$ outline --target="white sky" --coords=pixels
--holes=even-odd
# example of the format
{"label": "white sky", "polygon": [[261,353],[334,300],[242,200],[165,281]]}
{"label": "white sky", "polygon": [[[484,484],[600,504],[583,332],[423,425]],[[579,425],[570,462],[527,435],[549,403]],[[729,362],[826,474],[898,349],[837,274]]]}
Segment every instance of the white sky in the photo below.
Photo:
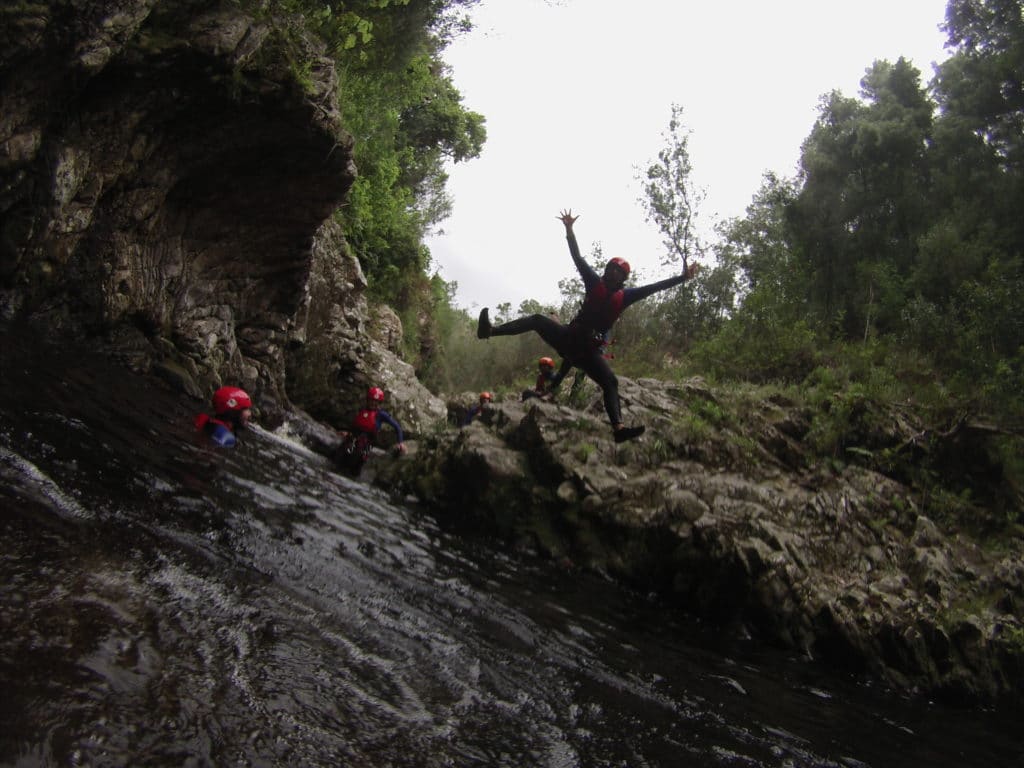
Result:
{"label": "white sky", "polygon": [[665,272],[658,266],[665,252],[655,224],[646,222],[636,170],[646,167],[664,146],[672,103],[683,105],[695,185],[708,193],[700,212],[704,229],[717,220],[742,216],[768,169],[788,178],[795,175],[801,144],[812,128],[821,96],[833,90],[858,97],[860,79],[876,59],[909,58],[928,82],[935,64],[948,58],[940,29],[947,0],[730,0],[634,0],[630,3],[590,0],[484,0],[473,13],[475,30],[457,40],[444,54],[467,108],[485,115],[488,137],[480,158],[449,167],[454,212],[426,242],[443,278],[458,281],[457,304],[470,309],[510,301],[515,310],[524,299],[558,303],[558,280],[575,275],[557,213],[568,206],[581,216],[574,228],[584,256],[599,242],[605,257],[620,256],[630,261],[644,283]]}

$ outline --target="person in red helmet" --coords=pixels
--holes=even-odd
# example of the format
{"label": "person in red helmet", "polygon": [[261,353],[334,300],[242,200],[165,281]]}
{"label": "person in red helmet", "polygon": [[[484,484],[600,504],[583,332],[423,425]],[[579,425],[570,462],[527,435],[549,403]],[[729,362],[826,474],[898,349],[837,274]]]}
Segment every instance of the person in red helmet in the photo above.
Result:
{"label": "person in red helmet", "polygon": [[212,400],[214,416],[204,413],[197,416],[195,420],[196,429],[204,432],[213,443],[221,447],[233,447],[237,444],[236,433],[248,424],[252,413],[252,400],[244,390],[233,386],[223,386],[215,391]]}
{"label": "person in red helmet", "polygon": [[463,426],[467,426],[472,422],[474,418],[484,413],[492,402],[494,398],[490,392],[485,391],[480,393],[477,405],[469,409],[463,422]]}
{"label": "person in red helmet", "polygon": [[606,411],[612,426],[615,442],[621,442],[637,437],[645,431],[643,425],[627,427],[622,421],[618,393],[618,381],[603,353],[611,327],[626,308],[632,304],[653,294],[679,285],[693,277],[699,271],[699,263],[690,264],[680,275],[640,287],[624,288],[630,269],[628,262],[618,257],[607,261],[603,275],[599,275],[582,257],[572,227],[579,216],[573,216],[571,210],[562,211],[558,217],[564,225],[571,256],[584,283],[585,293],[580,309],[569,325],[565,326],[545,315],[535,314],[495,326],[491,325],[486,307],[480,312],[477,335],[481,339],[505,335],[516,335],[532,331],[537,333],[564,358],[563,371],[576,366],[601,387]]}
{"label": "person in red helmet", "polygon": [[342,441],[335,455],[336,463],[357,474],[368,459],[377,435],[382,425],[387,424],[395,430],[397,439],[395,450],[400,454],[405,453],[404,435],[398,421],[382,408],[385,398],[385,393],[380,387],[372,386],[367,391],[366,406],[358,411],[349,430],[341,432]]}
{"label": "person in red helmet", "polygon": [[570,367],[563,362],[563,369],[556,374],[554,360],[549,357],[541,357],[538,362],[538,376],[533,388],[525,390],[521,393],[521,400],[524,401],[533,398],[549,401],[553,399],[555,390]]}

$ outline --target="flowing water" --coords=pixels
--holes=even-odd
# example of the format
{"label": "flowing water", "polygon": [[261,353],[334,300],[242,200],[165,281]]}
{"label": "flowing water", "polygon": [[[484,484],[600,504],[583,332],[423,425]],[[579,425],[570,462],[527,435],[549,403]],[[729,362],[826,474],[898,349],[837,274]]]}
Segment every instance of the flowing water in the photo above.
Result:
{"label": "flowing water", "polygon": [[195,442],[190,421],[197,407],[154,382],[87,359],[14,351],[21,344],[5,339],[0,364],[0,522],[0,764],[17,766],[640,766],[1021,766],[1024,747],[1015,713],[956,710],[904,699],[749,642],[726,642],[711,630],[647,598],[549,562],[510,555],[501,544],[445,530],[423,509],[332,473],[322,458],[257,427],[233,450],[214,450]]}

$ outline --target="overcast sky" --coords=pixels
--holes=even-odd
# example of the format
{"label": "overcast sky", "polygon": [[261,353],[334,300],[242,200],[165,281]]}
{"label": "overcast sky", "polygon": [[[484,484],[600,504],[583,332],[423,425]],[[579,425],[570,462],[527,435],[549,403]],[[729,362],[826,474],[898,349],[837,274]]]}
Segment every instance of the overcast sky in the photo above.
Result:
{"label": "overcast sky", "polygon": [[734,0],[725,3],[690,0],[634,0],[630,3],[584,0],[485,0],[473,13],[475,29],[448,48],[444,55],[467,108],[485,115],[488,135],[481,157],[450,167],[449,189],[455,211],[426,242],[443,278],[458,281],[457,304],[470,309],[532,299],[557,304],[559,279],[575,275],[557,213],[568,206],[581,216],[574,229],[585,256],[599,241],[605,257],[620,256],[629,260],[645,282],[666,273],[658,266],[665,253],[656,226],[646,222],[637,173],[663,149],[673,102],[683,107],[696,186],[708,193],[700,214],[705,227],[720,219],[742,216],[768,169],[788,178],[795,176],[801,143],[811,131],[821,96],[833,90],[857,97],[864,72],[878,59],[908,58],[929,81],[935,64],[948,58],[940,29],[946,0]]}

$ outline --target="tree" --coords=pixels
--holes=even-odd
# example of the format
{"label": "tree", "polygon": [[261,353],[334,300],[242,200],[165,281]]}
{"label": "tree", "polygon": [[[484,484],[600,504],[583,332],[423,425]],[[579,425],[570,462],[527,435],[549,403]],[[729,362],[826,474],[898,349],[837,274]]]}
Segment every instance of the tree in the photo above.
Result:
{"label": "tree", "polygon": [[895,63],[876,61],[862,80],[861,100],[847,98],[835,91],[823,100],[815,126],[803,147],[801,159],[801,189],[789,208],[789,222],[796,249],[806,261],[811,305],[821,318],[847,339],[895,328],[905,296],[905,283],[917,261],[918,239],[930,222],[925,192],[929,186],[928,149],[931,136],[934,107],[920,83],[920,73],[902,57]]}
{"label": "tree", "polygon": [[317,6],[311,17],[319,20],[319,31],[337,56],[345,127],[355,139],[354,152],[358,175],[350,193],[348,205],[338,213],[347,239],[362,265],[374,296],[399,310],[420,309],[431,293],[426,284],[429,254],[421,243],[428,228],[448,215],[451,204],[446,191],[445,161],[463,162],[478,156],[486,138],[483,116],[466,109],[439,54],[460,25],[452,17],[474,0],[364,0],[354,3],[331,2]]}
{"label": "tree", "polygon": [[644,196],[640,201],[645,205],[648,221],[653,221],[663,236],[667,254],[664,264],[679,258],[685,268],[691,255],[704,255],[704,247],[696,227],[699,214],[699,208],[707,194],[693,185],[692,174],[693,169],[688,150],[689,131],[682,122],[683,107],[673,104],[667,133],[662,135],[667,144],[658,154],[657,161],[650,163],[642,176]]}
{"label": "tree", "polygon": [[798,187],[794,180],[783,179],[772,173],[765,173],[761,186],[746,209],[746,217],[734,219],[720,226],[721,243],[717,251],[718,260],[736,271],[740,282],[738,289],[741,296],[757,290],[769,292],[776,296],[780,305],[791,307],[790,314],[798,306],[802,309],[807,298],[802,265],[794,255],[794,245],[787,218],[787,211],[797,197]]}
{"label": "tree", "polygon": [[[1020,214],[1024,193],[1024,21],[1019,0],[950,0],[947,9],[945,28],[953,55],[939,67],[933,85],[942,112],[937,122],[933,170],[932,206],[936,212],[936,222],[922,240],[922,257],[913,281],[920,298],[908,308],[907,333],[912,339],[940,338],[935,351],[948,367],[956,367],[974,390],[979,381],[1019,382],[1024,375],[1024,324],[1020,319],[1024,306],[1024,218]],[[981,391],[1002,392],[992,403],[1007,408],[1006,388],[982,387]]]}
{"label": "tree", "polygon": [[950,45],[957,53],[939,67],[935,85],[940,100],[948,112],[957,116],[990,145],[1005,162],[1019,172],[1024,164],[1024,22],[1020,0],[949,0],[944,28]]}
{"label": "tree", "polygon": [[[690,130],[682,123],[683,108],[673,103],[667,132],[663,134],[666,145],[638,178],[643,182],[644,197],[640,199],[645,207],[647,221],[655,223],[663,237],[666,254],[662,264],[681,264],[685,270],[691,257],[706,258],[708,252],[697,226],[701,206],[706,196],[705,191],[695,187],[692,176],[693,168],[688,149]],[[731,270],[720,268],[712,271],[705,262],[705,270],[694,279],[678,289],[649,301],[642,314],[649,315],[657,314],[664,323],[661,327],[674,329],[674,334],[656,334],[655,345],[660,348],[673,347],[672,352],[684,352],[696,337],[713,333],[730,310],[735,290]]]}
{"label": "tree", "polygon": [[808,275],[806,264],[795,247],[788,212],[798,193],[798,183],[769,173],[764,176],[761,187],[746,210],[746,217],[732,220],[718,228],[722,241],[716,252],[722,269],[737,275],[738,307],[715,325],[716,335],[700,344],[694,353],[704,369],[720,375],[761,381],[774,380],[800,380],[814,365],[815,335],[809,324],[807,311]]}

